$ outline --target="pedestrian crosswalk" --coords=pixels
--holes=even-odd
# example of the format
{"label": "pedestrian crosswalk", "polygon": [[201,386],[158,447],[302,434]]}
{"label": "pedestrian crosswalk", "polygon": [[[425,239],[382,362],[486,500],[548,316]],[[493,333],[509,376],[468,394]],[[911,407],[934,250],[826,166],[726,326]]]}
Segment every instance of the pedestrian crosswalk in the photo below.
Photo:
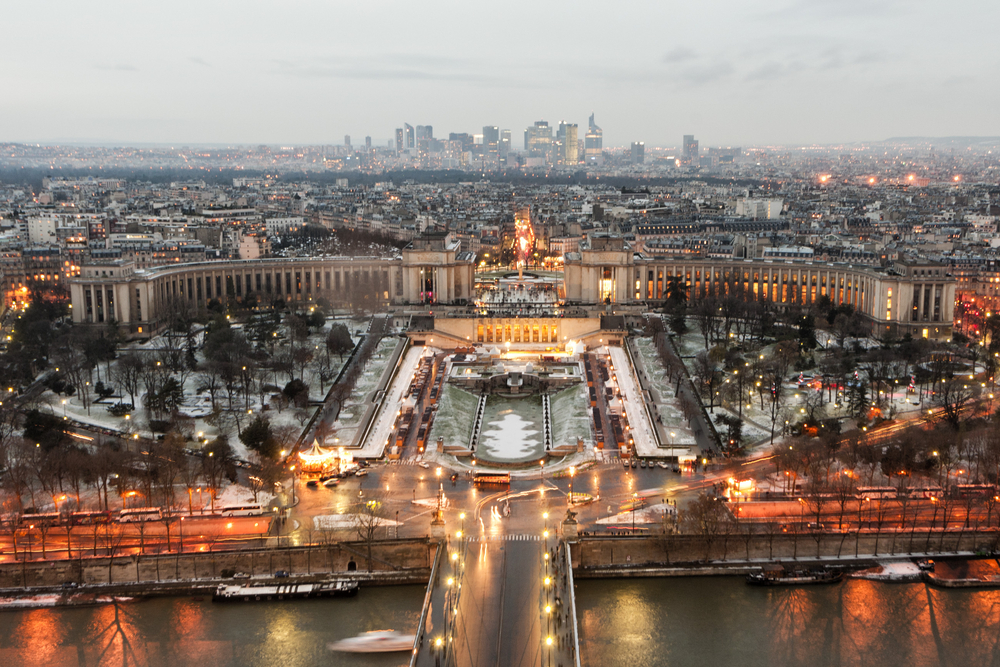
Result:
{"label": "pedestrian crosswalk", "polygon": [[475,536],[467,538],[469,542],[484,542],[507,541],[541,541],[542,537],[538,535],[524,534],[504,534],[502,535],[491,535]]}

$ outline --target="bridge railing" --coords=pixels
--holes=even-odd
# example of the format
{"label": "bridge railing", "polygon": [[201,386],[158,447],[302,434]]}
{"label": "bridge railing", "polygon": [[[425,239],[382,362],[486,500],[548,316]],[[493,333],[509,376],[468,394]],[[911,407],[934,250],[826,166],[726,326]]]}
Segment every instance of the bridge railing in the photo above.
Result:
{"label": "bridge railing", "polygon": [[433,591],[434,591],[438,570],[446,549],[443,542],[439,542],[431,571],[430,577],[426,591],[421,613],[414,639],[414,644],[412,650],[411,659],[409,663],[410,667],[415,667],[418,659],[419,649],[423,643],[426,627],[427,617],[430,610]]}
{"label": "bridge railing", "polygon": [[572,628],[572,639],[571,647],[573,663],[576,667],[581,667],[580,648],[578,629],[578,624],[576,611],[575,592],[570,544],[564,541],[563,545],[567,582],[568,595],[571,614]]}

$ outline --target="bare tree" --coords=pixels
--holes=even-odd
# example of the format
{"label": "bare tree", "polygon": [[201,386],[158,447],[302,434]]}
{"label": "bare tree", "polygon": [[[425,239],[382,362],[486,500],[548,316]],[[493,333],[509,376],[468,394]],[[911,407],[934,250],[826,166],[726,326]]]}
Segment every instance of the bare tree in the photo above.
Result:
{"label": "bare tree", "polygon": [[136,405],[135,397],[138,392],[144,364],[143,360],[136,352],[130,352],[121,356],[118,360],[112,373],[112,380],[124,394],[128,392],[132,406]]}
{"label": "bare tree", "polygon": [[958,429],[965,407],[973,397],[973,387],[978,385],[970,384],[970,380],[959,377],[953,377],[942,383],[934,397],[935,404],[941,407],[944,418],[953,428]]}
{"label": "bare tree", "polygon": [[377,492],[371,494],[366,498],[361,499],[355,506],[352,516],[352,522],[360,541],[365,543],[367,550],[367,571],[372,571],[373,560],[372,551],[378,529],[387,522],[388,512],[386,508],[384,495]]}
{"label": "bare tree", "polygon": [[681,516],[680,524],[684,533],[699,535],[703,539],[705,546],[705,560],[709,558],[712,546],[723,531],[722,523],[728,521],[727,513],[722,503],[716,498],[703,493],[694,500],[688,503]]}

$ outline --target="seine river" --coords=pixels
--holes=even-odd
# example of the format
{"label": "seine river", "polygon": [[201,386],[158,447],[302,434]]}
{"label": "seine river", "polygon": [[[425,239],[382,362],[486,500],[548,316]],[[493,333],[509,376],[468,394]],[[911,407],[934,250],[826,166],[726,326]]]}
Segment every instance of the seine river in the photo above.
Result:
{"label": "seine river", "polygon": [[320,665],[393,667],[408,664],[409,654],[334,654],[327,650],[326,643],[372,630],[387,629],[415,632],[424,596],[423,586],[363,588],[355,598],[287,602],[214,604],[208,599],[200,601],[189,598],[161,598],[138,602],[79,609],[48,609],[25,611],[0,611],[0,666],[56,666],[129,665],[173,667],[218,667],[223,666],[270,667],[309,667]]}
{"label": "seine river", "polygon": [[[745,667],[838,666],[918,667],[944,665],[1000,665],[1000,591],[953,591],[930,588],[922,584],[889,584],[852,580],[836,586],[775,589],[748,587],[739,578],[690,578],[580,581],[577,595],[584,663],[587,667],[634,666],[696,667],[726,665]],[[391,666],[407,664],[409,654],[371,655],[330,654],[326,643],[377,628],[415,632],[424,592],[422,586],[365,588],[353,599],[220,605],[188,598],[168,598],[83,609],[0,612],[0,663],[3,667],[105,665],[291,667],[321,665],[356,666]]]}
{"label": "seine river", "polygon": [[955,591],[928,587],[923,584],[890,584],[851,579],[840,585],[793,588],[762,588],[747,586],[740,578],[711,578],[578,581],[577,606],[581,629],[581,654],[587,667],[648,666],[693,667],[733,665],[741,667],[831,666],[916,667],[945,665],[980,666],[1000,664],[1000,590]]}

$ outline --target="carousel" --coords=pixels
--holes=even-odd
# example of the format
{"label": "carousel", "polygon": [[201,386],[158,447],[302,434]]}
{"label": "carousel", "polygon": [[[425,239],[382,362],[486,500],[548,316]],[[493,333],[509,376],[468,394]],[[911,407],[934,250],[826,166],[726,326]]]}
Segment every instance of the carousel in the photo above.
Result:
{"label": "carousel", "polygon": [[341,473],[353,466],[353,457],[341,447],[335,449],[322,447],[316,439],[309,449],[298,452],[301,472],[307,475],[311,474],[322,475],[333,473]]}

